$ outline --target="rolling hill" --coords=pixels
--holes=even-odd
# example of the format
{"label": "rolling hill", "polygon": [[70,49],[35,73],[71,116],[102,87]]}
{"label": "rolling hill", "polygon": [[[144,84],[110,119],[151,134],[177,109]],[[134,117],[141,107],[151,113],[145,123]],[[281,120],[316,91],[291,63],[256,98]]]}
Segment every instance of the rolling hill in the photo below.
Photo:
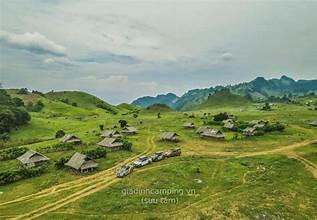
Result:
{"label": "rolling hill", "polygon": [[147,112],[169,112],[174,111],[174,110],[165,104],[154,104],[150,106],[149,106],[144,110]]}
{"label": "rolling hill", "polygon": [[224,90],[217,91],[213,94],[208,96],[207,100],[206,100],[202,103],[194,107],[197,109],[209,108],[214,107],[223,107],[228,106],[232,107],[239,106],[247,105],[250,101],[246,98],[242,96],[235,94],[231,93],[229,89],[222,89]]}
{"label": "rolling hill", "polygon": [[52,91],[45,94],[45,97],[52,100],[58,100],[68,104],[84,108],[88,108],[89,109],[98,107],[106,110],[110,112],[114,113],[118,112],[118,108],[98,98],[97,97],[87,93],[79,91],[60,91],[56,92]]}

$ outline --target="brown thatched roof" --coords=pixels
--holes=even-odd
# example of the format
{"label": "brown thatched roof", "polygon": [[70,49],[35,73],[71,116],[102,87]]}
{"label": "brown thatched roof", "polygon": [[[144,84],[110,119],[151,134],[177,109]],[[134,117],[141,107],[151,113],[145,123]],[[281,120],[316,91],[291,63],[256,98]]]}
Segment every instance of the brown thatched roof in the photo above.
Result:
{"label": "brown thatched roof", "polygon": [[120,135],[118,131],[114,130],[105,130],[101,135],[101,137],[112,137]]}
{"label": "brown thatched roof", "polygon": [[65,165],[66,165],[77,170],[84,170],[90,168],[94,168],[98,167],[98,163],[97,163],[93,160],[87,157],[86,155],[76,152]]}
{"label": "brown thatched roof", "polygon": [[313,120],[315,121],[311,121],[309,124],[313,126],[317,126],[317,120]]}
{"label": "brown thatched roof", "polygon": [[64,136],[59,140],[63,143],[80,143],[81,141],[77,136],[70,134],[68,134]]}
{"label": "brown thatched roof", "polygon": [[195,128],[195,126],[193,122],[187,122],[183,124],[183,127],[188,128]]}
{"label": "brown thatched roof", "polygon": [[28,164],[42,162],[47,161],[50,159],[40,153],[37,152],[32,150],[29,150],[19,157],[16,159],[18,160],[23,164]]}
{"label": "brown thatched roof", "polygon": [[162,133],[160,137],[162,140],[166,140],[177,141],[179,136],[177,133],[173,132],[164,132],[166,133]]}
{"label": "brown thatched roof", "polygon": [[105,138],[100,142],[97,144],[100,146],[112,148],[115,147],[119,147],[123,146],[123,143],[117,138]]}
{"label": "brown thatched roof", "polygon": [[206,127],[199,127],[196,131],[196,133],[200,134],[203,133],[203,132],[208,130],[211,129],[209,126],[204,126]]}
{"label": "brown thatched roof", "polygon": [[127,127],[126,127],[122,129],[122,133],[130,134],[134,134],[137,133],[138,130],[134,127],[129,126]]}
{"label": "brown thatched roof", "polygon": [[210,129],[203,131],[201,134],[202,137],[208,137],[213,138],[222,139],[224,138],[224,134],[221,131],[213,129]]}

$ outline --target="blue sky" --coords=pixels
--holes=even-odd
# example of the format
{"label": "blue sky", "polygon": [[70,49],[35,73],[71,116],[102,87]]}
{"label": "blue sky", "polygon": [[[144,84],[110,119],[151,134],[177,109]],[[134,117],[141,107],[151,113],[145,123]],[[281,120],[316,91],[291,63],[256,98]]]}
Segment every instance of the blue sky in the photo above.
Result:
{"label": "blue sky", "polygon": [[180,95],[189,89],[231,84],[251,80],[258,76],[263,76],[268,78],[279,77],[284,74],[299,79],[316,79],[317,65],[317,2],[309,1],[186,1],[92,1],[71,0],[59,1],[12,0],[0,2],[0,82],[6,87],[25,87],[42,91],[59,90],[80,90],[92,93],[112,103],[129,102],[140,96],[171,92]]}

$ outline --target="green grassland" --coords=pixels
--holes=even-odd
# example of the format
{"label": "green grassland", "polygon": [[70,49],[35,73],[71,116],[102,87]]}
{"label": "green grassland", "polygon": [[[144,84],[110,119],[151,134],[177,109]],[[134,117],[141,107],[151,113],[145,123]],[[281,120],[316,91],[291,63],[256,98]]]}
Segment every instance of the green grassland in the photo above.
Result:
{"label": "green grassland", "polygon": [[[119,219],[126,217],[133,219],[165,219],[169,218],[182,219],[317,219],[317,182],[315,174],[317,163],[317,140],[317,128],[309,126],[308,122],[317,118],[316,111],[309,110],[305,105],[293,104],[274,104],[272,111],[260,111],[261,104],[246,103],[242,106],[233,105],[209,106],[190,112],[161,111],[161,118],[156,117],[159,110],[141,111],[136,118],[134,114],[135,107],[126,104],[115,107],[108,105],[117,111],[116,114],[95,106],[93,97],[83,101],[77,93],[55,93],[43,97],[35,94],[17,95],[15,90],[10,90],[10,94],[21,98],[26,101],[34,101],[41,100],[44,104],[42,111],[30,113],[32,118],[29,124],[11,132],[9,142],[1,142],[2,148],[23,146],[36,150],[59,143],[54,137],[57,130],[62,129],[67,133],[71,133],[81,138],[84,144],[73,150],[45,154],[50,160],[47,173],[0,187],[0,219],[12,218],[27,219]],[[99,125],[104,125],[105,129],[117,126],[120,119],[124,119],[131,125],[137,127],[139,131],[137,135],[129,136],[128,140],[133,143],[132,152],[125,151],[109,152],[106,158],[98,159],[99,169],[93,173],[80,175],[66,169],[58,170],[54,167],[54,161],[61,157],[69,156],[76,152],[94,148],[101,139]],[[256,119],[263,119],[284,124],[286,128],[283,132],[273,132],[247,138],[236,132],[225,131],[225,141],[201,139],[192,129],[184,129],[182,123],[192,121],[197,127],[202,126],[204,113],[212,115],[225,111],[237,116],[239,120],[248,121]],[[123,163],[130,162],[138,155],[149,154],[161,150],[167,150],[178,145],[182,150],[182,156],[164,160],[136,170],[130,175],[122,179],[115,178],[115,168]],[[183,194],[137,194],[127,195],[122,192],[128,189],[166,189],[183,190]],[[159,141],[159,134],[165,131],[176,131],[180,136],[181,141],[177,144]],[[0,171],[14,169],[19,166],[16,160],[0,161]],[[77,103],[77,107],[60,101],[60,98],[66,98]],[[211,126],[222,130],[221,126]],[[152,203],[142,200],[152,199]]]}

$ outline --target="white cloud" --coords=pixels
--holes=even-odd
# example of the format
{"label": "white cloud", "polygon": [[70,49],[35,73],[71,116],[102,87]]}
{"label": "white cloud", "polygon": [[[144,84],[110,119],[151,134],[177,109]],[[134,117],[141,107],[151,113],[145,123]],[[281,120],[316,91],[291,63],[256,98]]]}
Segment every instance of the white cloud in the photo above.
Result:
{"label": "white cloud", "polygon": [[32,53],[41,54],[50,54],[56,56],[65,56],[66,54],[66,50],[64,46],[59,45],[52,41],[48,39],[44,36],[39,33],[36,32],[32,33],[27,32],[23,34],[17,34],[5,31],[0,31],[0,43],[12,48],[26,50]]}
{"label": "white cloud", "polygon": [[65,57],[49,57],[51,58],[47,58],[43,60],[44,63],[49,65],[50,64],[59,64],[68,66],[73,65],[74,65],[74,61],[73,63],[69,58]]}
{"label": "white cloud", "polygon": [[233,59],[233,55],[231,53],[225,52],[227,53],[222,54],[222,59],[225,61],[231,61]]}

